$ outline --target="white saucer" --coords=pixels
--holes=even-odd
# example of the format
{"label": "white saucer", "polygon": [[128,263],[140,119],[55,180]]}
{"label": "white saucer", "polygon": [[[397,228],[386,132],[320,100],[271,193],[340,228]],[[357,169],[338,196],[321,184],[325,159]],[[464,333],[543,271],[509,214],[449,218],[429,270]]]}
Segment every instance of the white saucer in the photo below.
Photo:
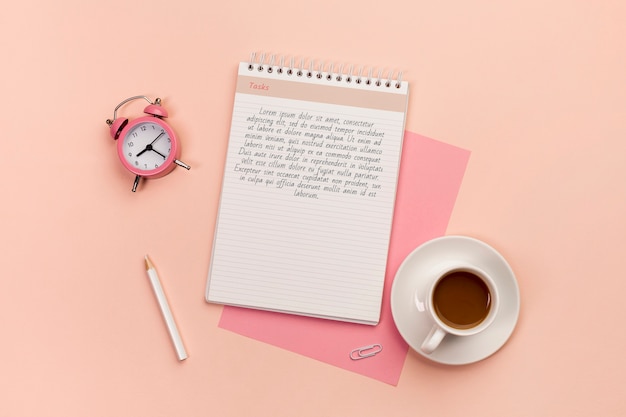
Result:
{"label": "white saucer", "polygon": [[[486,358],[501,348],[509,338],[515,328],[519,315],[520,301],[519,290],[514,273],[506,261],[495,249],[483,242],[470,237],[458,236],[447,236],[428,241],[411,252],[403,262],[397,272],[391,288],[391,306],[393,318],[400,333],[409,346],[426,358],[439,363],[453,365],[469,364]],[[459,260],[473,263],[493,277],[498,288],[501,298],[500,310],[491,326],[477,335],[460,337],[447,334],[436,350],[429,355],[419,348],[433,325],[426,312],[419,312],[414,301],[416,291],[426,292],[427,283],[424,278],[425,273],[438,264],[450,259]]]}

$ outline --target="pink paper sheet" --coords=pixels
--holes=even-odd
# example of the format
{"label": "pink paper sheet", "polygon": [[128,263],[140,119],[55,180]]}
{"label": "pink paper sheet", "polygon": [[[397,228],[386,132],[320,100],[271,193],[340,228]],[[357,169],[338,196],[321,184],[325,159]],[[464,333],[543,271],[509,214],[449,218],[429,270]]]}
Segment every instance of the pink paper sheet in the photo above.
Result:
{"label": "pink paper sheet", "polygon": [[[407,345],[396,330],[390,307],[390,293],[392,281],[399,266],[406,256],[421,243],[444,234],[450,217],[469,157],[471,152],[406,131],[404,139],[393,225],[387,266],[380,323],[376,326],[348,323],[272,312],[225,306],[220,320],[219,327],[352,371],[392,385],[397,385],[408,349]],[[353,360],[348,356],[354,348],[379,343],[384,347],[380,354],[361,360]]]}

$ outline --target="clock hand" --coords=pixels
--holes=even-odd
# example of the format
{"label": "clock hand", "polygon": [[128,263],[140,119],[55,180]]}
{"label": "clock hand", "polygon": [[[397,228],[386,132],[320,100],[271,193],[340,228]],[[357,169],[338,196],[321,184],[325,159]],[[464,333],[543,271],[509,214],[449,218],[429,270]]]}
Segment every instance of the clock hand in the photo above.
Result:
{"label": "clock hand", "polygon": [[161,132],[151,143],[146,145],[146,146],[143,150],[138,153],[137,153],[136,157],[138,157],[140,156],[147,151],[152,150],[153,150],[163,157],[165,159],[167,158],[157,151],[153,149],[152,145],[166,132]]}
{"label": "clock hand", "polygon": [[156,142],[162,135],[164,135],[165,132],[163,131],[148,145],[150,146]]}
{"label": "clock hand", "polygon": [[[163,157],[165,159],[167,159],[167,157],[155,149],[151,147],[151,150],[155,152],[159,155]],[[137,156],[139,156],[138,154]]]}

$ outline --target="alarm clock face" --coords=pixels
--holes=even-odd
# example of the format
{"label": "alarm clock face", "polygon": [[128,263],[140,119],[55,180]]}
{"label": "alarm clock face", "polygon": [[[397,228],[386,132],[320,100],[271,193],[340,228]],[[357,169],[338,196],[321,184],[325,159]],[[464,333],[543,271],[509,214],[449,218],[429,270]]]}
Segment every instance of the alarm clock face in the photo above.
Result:
{"label": "alarm clock face", "polygon": [[133,173],[143,176],[162,176],[174,167],[173,163],[176,156],[176,140],[173,132],[169,126],[160,120],[148,117],[135,120],[124,129],[118,143],[118,151],[123,164]]}

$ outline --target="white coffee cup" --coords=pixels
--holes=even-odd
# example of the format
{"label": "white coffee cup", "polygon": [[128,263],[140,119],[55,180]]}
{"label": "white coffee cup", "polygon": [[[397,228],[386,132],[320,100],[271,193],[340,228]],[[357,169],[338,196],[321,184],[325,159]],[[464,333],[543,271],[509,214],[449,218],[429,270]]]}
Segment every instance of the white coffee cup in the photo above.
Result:
{"label": "white coffee cup", "polygon": [[430,274],[430,282],[425,293],[416,290],[415,297],[415,302],[419,311],[427,313],[432,321],[432,327],[421,346],[421,350],[427,354],[432,353],[440,344],[446,335],[463,336],[469,336],[477,334],[488,328],[493,322],[498,312],[500,301],[497,288],[492,277],[483,270],[474,265],[462,262],[447,262],[434,267]]}

